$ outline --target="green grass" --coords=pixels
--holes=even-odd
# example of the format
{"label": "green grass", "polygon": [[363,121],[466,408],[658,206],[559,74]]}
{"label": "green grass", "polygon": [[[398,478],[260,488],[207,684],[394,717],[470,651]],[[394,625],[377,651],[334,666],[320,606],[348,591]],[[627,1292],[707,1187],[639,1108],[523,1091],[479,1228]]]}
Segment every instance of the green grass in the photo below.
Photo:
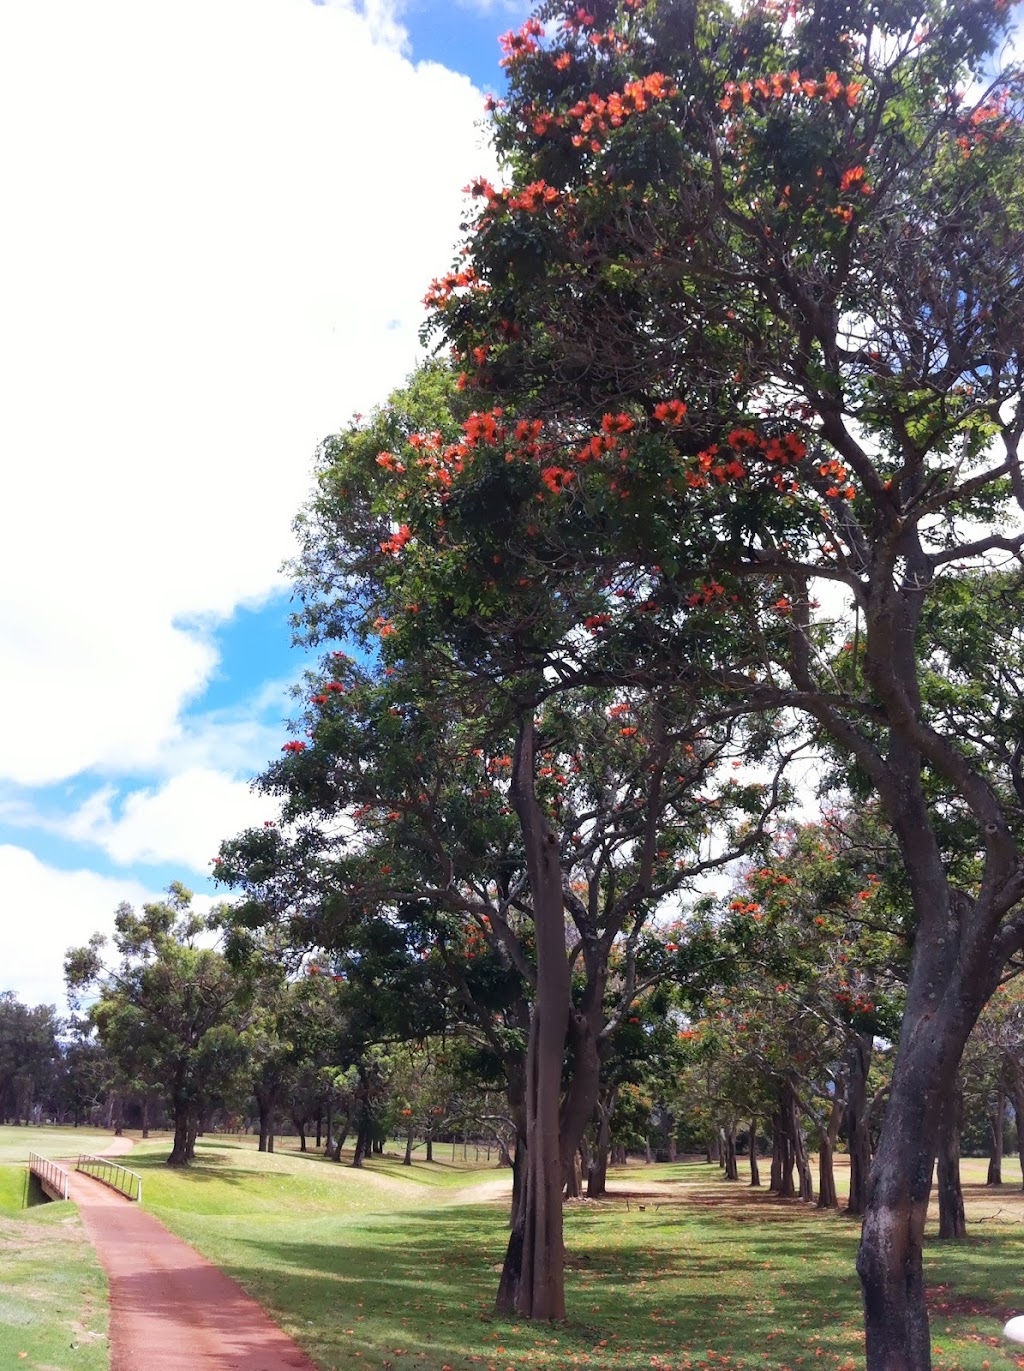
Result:
{"label": "green grass", "polygon": [[29,1151],[35,1151],[52,1160],[71,1157],[84,1153],[100,1150],[110,1144],[112,1132],[92,1129],[76,1129],[69,1127],[24,1127],[2,1126],[0,1130],[0,1164],[27,1162]]}
{"label": "green grass", "polygon": [[0,1367],[33,1371],[107,1371],[109,1363],[107,1336],[107,1284],[72,1203],[43,1204],[12,1214],[6,1206],[17,1197],[19,1204],[24,1187],[24,1169],[8,1165],[0,1168],[0,1193],[5,1212],[0,1218]]}
{"label": "green grass", "polygon": [[0,1129],[0,1367],[47,1371],[106,1371],[109,1365],[107,1283],[72,1203],[44,1203],[40,1189],[29,1183],[27,1168],[28,1151],[36,1151],[54,1160],[106,1145],[110,1135],[91,1130],[4,1127]]}
{"label": "green grass", "polygon": [[[161,1164],[167,1148],[136,1149],[131,1164],[145,1175],[146,1207],[241,1282],[304,1347],[323,1371],[420,1368],[424,1371],[576,1371],[730,1371],[820,1368],[852,1370],[863,1357],[859,1293],[853,1266],[858,1233],[856,1223],[721,1181],[718,1168],[695,1164],[631,1168],[612,1177],[620,1192],[606,1202],[569,1205],[566,1215],[569,1319],[556,1327],[493,1317],[492,1305],[507,1235],[505,1202],[468,1203],[464,1187],[498,1179],[496,1170],[403,1168],[396,1159],[376,1159],[362,1172],[285,1151],[262,1157],[247,1146],[213,1139],[201,1145],[195,1169],[174,1173]],[[989,1217],[964,1244],[928,1244],[927,1279],[932,1292],[936,1371],[985,1371],[1021,1365],[998,1336],[1005,1317],[1024,1308],[1024,1198],[1015,1179],[997,1192],[969,1188],[968,1208]]]}

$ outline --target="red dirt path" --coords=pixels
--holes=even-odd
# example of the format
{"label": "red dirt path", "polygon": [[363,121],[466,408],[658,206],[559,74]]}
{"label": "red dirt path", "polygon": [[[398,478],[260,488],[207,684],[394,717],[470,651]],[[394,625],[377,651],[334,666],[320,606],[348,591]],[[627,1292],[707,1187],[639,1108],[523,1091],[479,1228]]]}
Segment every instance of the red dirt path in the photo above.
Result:
{"label": "red dirt path", "polygon": [[[145,1211],[101,1183],[80,1173],[72,1173],[71,1194],[109,1280],[111,1371],[318,1371],[304,1353],[238,1285]],[[123,1154],[131,1149],[131,1139],[114,1139],[106,1154]]]}

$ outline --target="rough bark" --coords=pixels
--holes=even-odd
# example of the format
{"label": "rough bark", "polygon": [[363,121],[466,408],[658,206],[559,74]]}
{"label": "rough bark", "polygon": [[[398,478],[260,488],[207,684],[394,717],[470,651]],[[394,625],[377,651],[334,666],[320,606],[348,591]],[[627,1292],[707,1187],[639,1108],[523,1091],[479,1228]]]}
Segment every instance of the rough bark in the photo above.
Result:
{"label": "rough bark", "polygon": [[853,1216],[862,1216],[866,1205],[871,1162],[871,1143],[867,1091],[867,1081],[873,1047],[872,1034],[860,1033],[853,1037],[848,1046],[846,1060],[847,1093],[846,1104],[846,1129],[850,1160],[850,1188],[846,1214]]}
{"label": "rough bark", "polygon": [[1004,1151],[1004,1126],[1006,1102],[1006,1092],[1000,1087],[996,1092],[989,1117],[990,1148],[986,1184],[990,1186],[1002,1184],[1002,1163]]}
{"label": "rough bark", "polygon": [[962,1094],[957,1081],[952,1088],[943,1108],[938,1138],[938,1167],[939,1239],[957,1240],[966,1237],[966,1219],[960,1172],[960,1140],[962,1105]]}
{"label": "rough bark", "polygon": [[725,1179],[731,1181],[739,1181],[739,1176],[736,1140],[737,1124],[731,1119],[723,1129],[725,1165]]}
{"label": "rough bark", "polygon": [[527,1052],[526,1089],[526,1127],[527,1147],[523,1199],[511,1234],[497,1299],[497,1309],[533,1319],[562,1319],[565,1313],[562,1220],[561,1084],[570,989],[566,947],[561,863],[557,840],[536,798],[534,784],[534,724],[530,717],[520,725],[515,752],[511,792],[523,835],[533,907],[537,966],[536,991]]}
{"label": "rough bark", "polygon": [[749,1143],[750,1187],[761,1187],[761,1181],[757,1151],[757,1132],[759,1120],[755,1117],[750,1120]]}
{"label": "rough bark", "polygon": [[591,1154],[587,1180],[587,1194],[589,1198],[596,1198],[607,1194],[607,1173],[611,1143],[610,1137],[611,1121],[617,1097],[617,1086],[613,1086],[603,1099],[599,1098],[597,1106],[598,1126],[596,1141]]}

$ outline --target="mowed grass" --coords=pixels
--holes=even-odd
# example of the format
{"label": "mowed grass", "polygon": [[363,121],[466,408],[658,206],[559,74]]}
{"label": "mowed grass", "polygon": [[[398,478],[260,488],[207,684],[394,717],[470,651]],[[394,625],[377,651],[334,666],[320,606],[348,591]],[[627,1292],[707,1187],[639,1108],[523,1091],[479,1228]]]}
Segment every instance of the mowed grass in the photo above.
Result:
{"label": "mowed grass", "polygon": [[0,1368],[28,1368],[32,1371],[106,1371],[109,1364],[108,1343],[107,1283],[72,1203],[39,1204],[25,1209],[27,1174],[23,1166],[0,1165]]}
{"label": "mowed grass", "polygon": [[27,1162],[29,1152],[34,1151],[52,1160],[74,1157],[79,1154],[101,1150],[109,1144],[112,1136],[110,1131],[91,1129],[76,1129],[69,1127],[25,1127],[3,1126],[0,1130],[0,1164],[22,1163]]}
{"label": "mowed grass", "polygon": [[40,1190],[29,1183],[27,1167],[28,1153],[33,1150],[53,1160],[106,1146],[111,1134],[92,1130],[22,1127],[1,1127],[0,1132],[0,1368],[28,1368],[37,1371],[106,1371],[109,1365],[107,1283],[72,1203],[44,1203]]}
{"label": "mowed grass", "polygon": [[[613,1171],[614,1192],[607,1201],[569,1204],[566,1213],[568,1319],[557,1327],[494,1317],[492,1307],[507,1236],[507,1199],[493,1196],[508,1185],[507,1173],[441,1164],[403,1168],[398,1158],[375,1159],[361,1171],[284,1150],[262,1157],[250,1145],[212,1138],[200,1143],[196,1168],[182,1173],[162,1166],[167,1146],[136,1148],[130,1164],[145,1176],[146,1207],[242,1283],[300,1343],[323,1371],[422,1368],[426,1371],[563,1371],[580,1367],[595,1371],[744,1371],[744,1367],[789,1371],[813,1367],[852,1371],[864,1361],[860,1300],[854,1264],[859,1227],[854,1221],[722,1181],[718,1167],[694,1163]],[[1024,1308],[1024,1195],[1015,1176],[996,1192],[983,1186],[984,1163],[966,1162],[964,1169],[973,1232],[964,1244],[929,1242],[926,1263],[933,1315],[935,1371],[983,1371],[1024,1365],[1000,1336],[1003,1321]]]}

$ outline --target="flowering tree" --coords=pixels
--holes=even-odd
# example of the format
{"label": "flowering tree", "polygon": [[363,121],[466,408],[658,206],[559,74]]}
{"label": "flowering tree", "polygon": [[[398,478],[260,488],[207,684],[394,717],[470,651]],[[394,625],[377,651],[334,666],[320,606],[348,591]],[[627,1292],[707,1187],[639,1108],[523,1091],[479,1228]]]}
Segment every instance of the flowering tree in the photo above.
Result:
{"label": "flowering tree", "polygon": [[[559,587],[552,614],[572,607],[646,670],[699,665],[747,699],[806,710],[876,791],[899,842],[913,904],[913,951],[896,1074],[876,1155],[859,1257],[871,1371],[926,1368],[931,1361],[921,1267],[923,1222],[939,1120],[967,1036],[1008,958],[1024,944],[1021,747],[968,746],[923,684],[949,664],[927,633],[928,607],[950,573],[1021,550],[1024,335],[1021,78],[1017,67],[993,72],[992,56],[1009,21],[1005,0],[756,5],[740,13],[710,4],[552,3],[505,41],[510,93],[494,110],[494,132],[510,173],[505,188],[477,181],[464,255],[428,295],[438,334],[456,348],[478,410],[463,440],[392,452],[394,555],[470,578],[466,619],[500,628],[504,588]],[[953,810],[976,835],[977,862],[945,865],[942,825]],[[724,658],[707,610],[723,606],[752,650]],[[815,582],[840,585],[854,607],[848,617],[814,605]],[[417,631],[399,602],[381,609],[382,629],[409,643]],[[1005,656],[1016,658],[1017,624],[1002,621]],[[418,461],[435,476],[430,485],[406,479]],[[977,685],[980,675],[965,653],[956,667]]]}
{"label": "flowering tree", "polygon": [[[327,948],[352,989],[372,978],[374,1005],[400,974],[396,1031],[418,1038],[444,1024],[409,1025],[416,1003],[446,1004],[487,1041],[504,1072],[519,1136],[512,1233],[499,1302],[530,1314],[537,1298],[561,1300],[561,1188],[599,1100],[601,1069],[643,989],[686,968],[685,940],[660,939],[656,956],[643,933],[661,906],[699,877],[754,846],[783,791],[778,773],[769,783],[740,782],[728,764],[746,742],[730,709],[696,712],[687,694],[593,687],[557,692],[522,724],[510,723],[487,697],[476,701],[450,672],[451,694],[406,661],[373,674],[336,652],[310,690],[305,743],[295,739],[261,780],[264,789],[284,797],[283,825],[253,830],[223,848],[217,872],[246,893],[236,917],[254,925],[282,919],[291,941]],[[547,1152],[534,1126],[539,1054],[553,1079],[554,1125]],[[532,1201],[546,1195],[551,1256],[533,1261],[548,1240],[531,1242]],[[546,968],[560,989],[548,999],[549,1045],[537,1047]],[[538,891],[550,902],[550,954],[543,966]],[[367,961],[371,937],[395,946],[396,966]],[[530,824],[535,825],[547,876],[541,881],[530,861]],[[769,756],[780,746],[774,735],[759,744]],[[567,1032],[573,1068],[563,1082]]]}

